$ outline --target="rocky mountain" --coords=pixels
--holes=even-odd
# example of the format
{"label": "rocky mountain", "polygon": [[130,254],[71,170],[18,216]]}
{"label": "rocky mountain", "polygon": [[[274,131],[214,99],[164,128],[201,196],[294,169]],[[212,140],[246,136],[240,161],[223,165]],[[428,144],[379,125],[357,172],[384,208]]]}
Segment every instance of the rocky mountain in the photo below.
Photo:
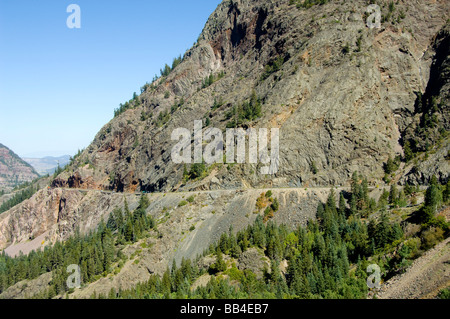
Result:
{"label": "rocky mountain", "polygon": [[[366,27],[368,1],[333,1],[304,10],[298,9],[288,1],[223,1],[208,20],[195,46],[186,52],[180,64],[166,76],[143,88],[143,93],[128,103],[126,108],[105,126],[69,170],[58,177],[53,186],[107,189],[121,191],[165,191],[185,189],[260,187],[267,182],[266,176],[258,173],[259,167],[256,163],[234,166],[216,165],[208,171],[210,179],[183,183],[183,166],[172,161],[170,151],[177,142],[171,140],[172,130],[185,127],[193,132],[195,119],[224,131],[236,118],[242,128],[280,128],[279,171],[270,178],[271,185],[281,187],[347,185],[353,171],[358,170],[368,176],[371,184],[384,178],[383,164],[389,157],[404,156],[404,134],[417,116],[417,94],[421,92],[425,96],[440,93],[436,80],[446,93],[448,74],[439,72],[444,69],[448,35],[444,28],[449,10],[449,2],[399,1],[392,10],[382,1],[383,22],[380,29]],[[253,91],[261,106],[261,115],[254,117],[241,116],[244,104],[251,101]],[[448,99],[440,101],[445,131],[448,126]],[[426,168],[413,174],[420,183],[426,183],[431,176]],[[446,161],[432,170],[444,179],[449,178]],[[442,147],[448,150],[448,138]],[[433,163],[437,160],[431,157],[427,160]]]}
{"label": "rocky mountain", "polygon": [[30,182],[39,176],[35,169],[23,160],[16,154],[11,150],[2,144],[0,144],[0,189],[6,190],[10,190],[16,186],[22,183],[26,182]]}
{"label": "rocky mountain", "polygon": [[24,158],[22,159],[32,166],[40,175],[53,174],[59,165],[61,168],[68,164],[70,160],[70,155],[65,155],[63,156],[55,157],[49,156],[41,158]]}
{"label": "rocky mountain", "polygon": [[[271,189],[281,206],[273,221],[294,226],[305,225],[308,219],[314,218],[318,201],[325,201],[331,187],[348,194],[353,171],[358,171],[368,178],[371,197],[378,199],[382,191],[393,184],[427,185],[435,174],[442,184],[449,180],[449,87],[448,56],[450,3],[446,1],[375,1],[381,6],[381,28],[369,28],[367,8],[372,1],[326,1],[321,6],[314,1],[306,8],[303,1],[281,0],[224,0],[211,15],[197,41],[173,67],[167,67],[160,78],[142,87],[142,92],[116,109],[114,118],[99,131],[91,145],[77,155],[70,166],[53,180],[50,188],[40,190],[31,198],[0,215],[0,247],[12,256],[68,239],[78,227],[83,234],[95,229],[102,220],[106,221],[114,208],[128,205],[131,211],[139,205],[139,194],[148,192],[149,205],[147,212],[157,221],[159,234],[125,249],[129,260],[114,276],[101,279],[74,293],[78,297],[88,297],[95,291],[105,293],[116,287],[130,288],[136,282],[146,280],[153,273],[162,274],[172,259],[194,258],[227,231],[230,225],[241,230],[255,220],[255,203],[262,192]],[[170,152],[179,141],[171,136],[176,128],[187,128],[194,146],[194,123],[200,119],[204,128],[217,128],[225,134],[227,128],[279,128],[279,168],[273,175],[261,174],[262,163],[247,163],[176,164]],[[5,296],[22,297],[26,287],[38,286],[51,277],[45,276],[32,283],[13,287]],[[386,169],[388,159],[395,159],[396,168]],[[181,203],[192,196],[192,203]]]}

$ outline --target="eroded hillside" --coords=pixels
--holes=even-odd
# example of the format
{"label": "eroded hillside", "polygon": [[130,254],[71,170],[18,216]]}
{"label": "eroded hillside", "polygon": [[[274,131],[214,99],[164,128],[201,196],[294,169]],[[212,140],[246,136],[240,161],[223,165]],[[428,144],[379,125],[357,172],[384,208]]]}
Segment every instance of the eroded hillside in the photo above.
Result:
{"label": "eroded hillside", "polygon": [[[442,55],[433,42],[448,18],[449,6],[448,1],[399,1],[395,6],[395,19],[383,22],[380,29],[369,29],[365,22],[367,1],[330,1],[326,4],[298,10],[287,1],[242,1],[222,2],[209,19],[197,42],[170,73],[143,87],[143,93],[127,103],[128,107],[101,130],[93,142],[79,157],[75,163],[54,182],[54,186],[108,189],[120,191],[156,191],[180,189],[196,189],[197,183],[183,182],[183,165],[173,163],[170,152],[176,141],[171,140],[171,132],[178,127],[193,129],[195,120],[201,120],[210,127],[226,128],[235,125],[258,128],[280,128],[280,170],[270,179],[274,187],[346,185],[353,171],[361,171],[373,182],[384,177],[383,164],[390,156],[403,155],[401,132],[414,118],[417,91],[425,93],[429,84],[431,67]],[[219,188],[259,187],[266,182],[266,177],[258,173],[259,165],[248,164],[234,166],[218,165],[209,171]],[[261,115],[255,117],[236,114],[244,103],[251,100],[253,91],[261,104]],[[432,176],[427,172],[420,182],[425,183]],[[382,13],[387,14],[387,3],[383,2]]]}

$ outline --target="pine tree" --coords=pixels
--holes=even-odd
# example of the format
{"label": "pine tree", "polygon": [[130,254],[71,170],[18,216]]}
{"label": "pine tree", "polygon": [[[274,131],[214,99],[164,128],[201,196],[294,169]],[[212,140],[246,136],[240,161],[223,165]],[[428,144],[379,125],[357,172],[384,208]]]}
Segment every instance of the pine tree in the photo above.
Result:
{"label": "pine tree", "polygon": [[216,262],[212,265],[210,267],[212,271],[217,272],[221,272],[225,271],[227,267],[226,264],[223,259],[222,251],[221,251],[219,247],[216,254]]}
{"label": "pine tree", "polygon": [[359,177],[357,171],[353,172],[351,180],[351,193],[356,195],[359,194]]}
{"label": "pine tree", "polygon": [[407,140],[404,144],[404,157],[406,162],[408,162],[414,158],[414,154],[411,148],[411,143]]}
{"label": "pine tree", "polygon": [[394,161],[390,155],[385,165],[385,173],[388,174],[389,174],[393,173],[396,169]]}
{"label": "pine tree", "polygon": [[170,294],[172,286],[172,282],[170,274],[170,269],[169,271],[168,267],[163,275],[161,286],[162,284],[162,291],[167,297]]}
{"label": "pine tree", "polygon": [[129,242],[133,242],[134,240],[134,232],[132,222],[129,218],[125,226],[124,236],[126,241]]}
{"label": "pine tree", "polygon": [[350,207],[349,214],[350,216],[354,216],[356,215],[358,211],[357,206],[357,195],[354,193],[351,194],[350,203]]}
{"label": "pine tree", "polygon": [[399,194],[397,202],[399,207],[403,207],[407,206],[407,201],[405,193],[402,189]]}
{"label": "pine tree", "polygon": [[391,232],[391,228],[389,223],[389,219],[385,210],[384,209],[381,213],[381,215],[380,222],[376,225],[375,232],[375,241],[378,247],[382,248],[388,243],[390,234]]}
{"label": "pine tree", "polygon": [[340,192],[339,201],[339,207],[338,212],[340,217],[341,216],[345,217],[346,215],[346,201],[344,197],[343,192]]}
{"label": "pine tree", "polygon": [[324,207],[322,203],[323,202],[319,202],[317,208],[316,216],[318,220],[323,220],[324,218]]}
{"label": "pine tree", "polygon": [[430,184],[426,191],[425,195],[424,212],[424,221],[427,222],[431,221],[434,217],[434,215],[437,211],[438,207],[439,207],[443,200],[443,196],[438,183],[437,179],[434,174],[431,180]]}
{"label": "pine tree", "polygon": [[336,206],[335,193],[334,189],[332,188],[330,191],[329,195],[327,199],[327,203],[326,204],[330,210],[332,216],[335,216],[337,212]]}
{"label": "pine tree", "polygon": [[388,191],[384,189],[382,194],[379,199],[378,204],[378,208],[382,208],[387,206],[385,205],[388,205],[389,201],[389,193]]}
{"label": "pine tree", "polygon": [[443,199],[444,203],[448,203],[450,199],[450,180],[449,180],[446,185],[443,192]]}
{"label": "pine tree", "polygon": [[406,196],[410,196],[414,191],[413,187],[408,183],[406,183],[404,187],[404,192]]}
{"label": "pine tree", "polygon": [[391,184],[389,195],[389,204],[396,206],[397,204],[398,195],[398,191],[395,184],[393,184],[392,186]]}

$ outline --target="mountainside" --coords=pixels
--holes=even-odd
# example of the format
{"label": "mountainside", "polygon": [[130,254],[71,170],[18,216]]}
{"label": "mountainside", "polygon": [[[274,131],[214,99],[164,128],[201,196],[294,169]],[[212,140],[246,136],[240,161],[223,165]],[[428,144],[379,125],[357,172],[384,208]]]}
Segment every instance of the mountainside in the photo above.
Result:
{"label": "mountainside", "polygon": [[23,158],[24,162],[25,161],[32,166],[39,174],[44,175],[49,174],[53,174],[59,165],[61,168],[68,164],[70,160],[70,156],[68,155],[63,155],[65,156],[53,157],[49,156],[42,158]]}
{"label": "mountainside", "polygon": [[[444,48],[449,34],[441,31],[448,17],[449,1],[399,1],[395,6],[395,18],[382,23],[381,29],[368,29],[365,19],[366,1],[339,2],[333,1],[304,10],[297,9],[287,1],[242,1],[222,2],[211,16],[197,42],[171,72],[143,88],[143,93],[126,103],[121,112],[99,132],[92,144],[82,153],[68,171],[59,176],[53,186],[109,189],[120,191],[162,191],[185,189],[260,187],[268,180],[258,172],[261,165],[216,165],[207,172],[205,182],[183,182],[183,165],[172,162],[170,149],[177,143],[170,138],[174,128],[187,128],[193,132],[194,120],[203,120],[203,124],[223,130],[227,127],[280,128],[280,143],[279,170],[270,180],[271,185],[283,187],[314,186],[336,184],[347,185],[352,172],[358,170],[368,176],[371,184],[384,177],[383,164],[389,157],[404,156],[402,133],[415,118],[418,93],[431,94],[431,85],[438,94],[440,89],[429,83],[430,76],[445,67],[439,66],[448,54]],[[248,117],[242,110],[256,98],[261,108],[260,114]],[[444,126],[448,131],[448,99],[440,101]],[[445,181],[449,172],[440,165],[432,170]],[[425,168],[417,180],[425,184],[432,175]],[[387,1],[382,9],[383,16],[388,14]],[[449,78],[444,72],[439,82]],[[448,138],[443,148],[448,149]],[[441,84],[444,91],[449,88]]]}
{"label": "mountainside", "polygon": [[[415,219],[425,201],[423,191],[429,184],[443,193],[449,176],[449,106],[450,84],[449,59],[450,1],[378,1],[382,11],[381,28],[369,29],[366,24],[368,1],[327,1],[322,5],[302,6],[303,1],[281,0],[224,0],[212,14],[194,46],[172,65],[162,69],[160,77],[142,87],[141,92],[115,110],[113,119],[103,127],[89,146],[77,154],[68,167],[53,179],[48,187],[0,215],[0,247],[11,257],[68,240],[79,231],[86,234],[107,223],[113,231],[111,237],[122,257],[109,260],[114,273],[96,269],[87,284],[72,294],[77,297],[90,297],[94,292],[106,294],[112,289],[128,289],[156,274],[161,276],[173,260],[179,263],[188,258],[194,258],[209,248],[232,226],[236,230],[243,230],[260,217],[296,228],[317,217],[320,223],[326,217],[318,216],[320,203],[326,202],[331,188],[335,189],[341,215],[329,225],[319,225],[336,237],[337,231],[348,232],[339,250],[352,251],[352,263],[357,264],[357,245],[365,245],[367,261],[375,249],[368,232],[369,217],[379,222],[388,206],[391,222],[396,222],[397,239],[421,242],[424,231]],[[204,164],[176,164],[170,154],[179,140],[171,139],[176,128],[189,128],[192,149],[194,145],[194,123],[201,119],[204,128],[219,128],[225,140],[226,128],[279,128],[279,168],[274,174],[261,174],[262,163],[231,163],[224,153],[224,163]],[[33,276],[31,281],[10,280],[0,298],[18,298],[43,292],[51,280],[63,282],[60,268],[51,275]],[[116,209],[123,210],[128,222],[125,230],[114,224]],[[319,238],[325,230],[311,226],[309,237],[326,247]],[[426,245],[444,234],[428,230]],[[244,265],[258,253],[235,256]],[[443,230],[450,217],[440,212]],[[135,238],[133,232],[144,224],[148,226]],[[400,247],[389,246],[389,254],[396,255]],[[380,243],[380,250],[396,241]],[[364,233],[361,240],[351,231]],[[259,248],[268,250],[269,244],[264,242]],[[85,264],[83,268],[92,270],[94,266]],[[440,204],[447,203],[442,194]],[[53,298],[57,291],[47,294]]]}
{"label": "mountainside", "polygon": [[22,183],[26,182],[30,182],[35,178],[39,177],[38,173],[27,163],[12,151],[4,145],[0,144],[0,190],[9,190]]}

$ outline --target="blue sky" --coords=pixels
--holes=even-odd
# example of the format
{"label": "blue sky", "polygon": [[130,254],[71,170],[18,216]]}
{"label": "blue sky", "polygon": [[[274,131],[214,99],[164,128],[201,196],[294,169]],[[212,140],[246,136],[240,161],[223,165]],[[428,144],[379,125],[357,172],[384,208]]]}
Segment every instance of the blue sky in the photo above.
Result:
{"label": "blue sky", "polygon": [[[196,40],[209,16],[222,0],[196,0],[192,1],[174,0],[161,1],[143,0],[67,0],[0,0],[0,142],[21,156],[72,155],[79,149],[87,147],[101,127],[113,117],[114,108],[132,97],[133,92],[139,92],[141,86],[152,79],[166,63],[171,64],[173,58],[185,52]],[[81,29],[69,29],[65,23],[69,15],[66,10],[70,4],[78,4],[81,10]]]}

